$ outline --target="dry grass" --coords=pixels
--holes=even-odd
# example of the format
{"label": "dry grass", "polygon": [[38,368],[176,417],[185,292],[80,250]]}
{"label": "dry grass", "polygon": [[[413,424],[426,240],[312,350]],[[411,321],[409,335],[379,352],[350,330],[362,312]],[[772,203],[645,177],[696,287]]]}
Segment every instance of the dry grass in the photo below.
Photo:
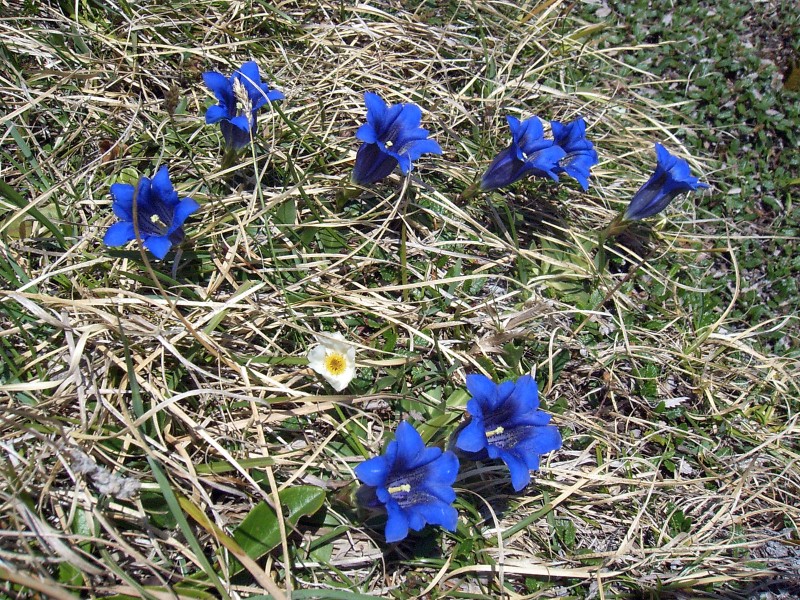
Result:
{"label": "dry grass", "polygon": [[[415,10],[397,2],[247,4],[200,0],[175,7],[83,4],[69,17],[54,3],[0,19],[5,132],[0,142],[3,179],[26,200],[21,207],[3,193],[0,258],[8,282],[0,293],[3,410],[0,575],[10,596],[231,597],[316,589],[321,597],[334,597],[334,587],[372,595],[451,597],[611,597],[642,594],[743,594],[764,582],[798,582],[797,361],[766,352],[758,338],[776,327],[796,336],[791,318],[747,330],[729,316],[743,284],[739,277],[735,226],[681,202],[653,226],[610,247],[614,269],[599,274],[592,263],[596,236],[648,175],[656,139],[677,149],[692,125],[637,94],[637,87],[659,82],[614,80],[615,62],[625,51],[595,52],[590,34],[563,1],[426,4]],[[547,457],[536,486],[514,497],[502,470],[491,464],[469,472],[459,481],[462,525],[453,536],[431,530],[411,543],[389,548],[345,501],[354,465],[377,452],[404,414],[440,444],[462,416],[464,375],[480,371],[502,379],[533,370],[564,437],[564,449]],[[510,191],[464,202],[459,196],[507,141],[504,114],[566,120],[583,114],[602,158],[586,195],[572,183],[529,182]],[[407,182],[394,177],[338,210],[335,195],[352,166],[365,91],[378,91],[390,102],[416,102],[446,154],[422,159]],[[167,162],[176,188],[203,205],[187,226],[190,238],[175,261],[154,262],[136,249],[109,251],[100,240],[112,219],[107,189],[114,181],[131,181]],[[219,132],[201,119],[210,97],[199,75],[210,68],[224,72],[252,57],[287,99],[260,117],[260,139],[250,156],[228,171],[220,170]],[[248,575],[231,576],[229,535],[259,501],[277,506],[280,492],[302,483],[328,489],[325,513],[296,526],[280,518],[281,544],[264,559],[245,564]],[[331,395],[305,366],[304,353],[322,329],[343,331],[359,346],[359,375],[347,394]],[[108,472],[141,482],[130,498],[106,486]],[[602,86],[581,84],[597,71],[608,74]],[[79,448],[98,468],[76,467]],[[708,176],[711,167],[694,158],[693,169]]]}

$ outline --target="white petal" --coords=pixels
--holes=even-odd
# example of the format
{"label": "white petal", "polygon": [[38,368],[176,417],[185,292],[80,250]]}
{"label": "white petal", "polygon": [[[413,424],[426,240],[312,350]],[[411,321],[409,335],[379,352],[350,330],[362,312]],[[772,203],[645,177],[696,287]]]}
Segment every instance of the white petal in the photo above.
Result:
{"label": "white petal", "polygon": [[334,332],[330,333],[324,332],[325,333],[313,334],[317,342],[325,346],[330,347],[337,341],[344,341],[344,336],[339,332]]}
{"label": "white petal", "polygon": [[346,342],[344,336],[339,332],[333,332],[331,333],[327,333],[315,334],[315,339],[329,350],[345,355],[347,355],[350,349],[355,347]]}
{"label": "white petal", "polygon": [[328,374],[322,373],[322,375],[337,392],[341,391],[347,387],[355,375],[355,369],[353,363],[348,363],[348,365],[344,372],[339,375],[335,376]]}
{"label": "white petal", "polygon": [[309,366],[316,372],[324,376],[327,372],[325,366],[325,357],[327,353],[325,347],[322,345],[313,346],[308,352],[307,357],[309,361]]}

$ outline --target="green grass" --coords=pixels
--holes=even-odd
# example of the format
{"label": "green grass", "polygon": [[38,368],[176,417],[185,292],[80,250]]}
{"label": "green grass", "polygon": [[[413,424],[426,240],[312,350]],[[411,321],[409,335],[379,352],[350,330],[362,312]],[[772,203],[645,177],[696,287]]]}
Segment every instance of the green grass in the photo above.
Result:
{"label": "green grass", "polygon": [[[763,592],[792,594],[797,538],[797,206],[797,92],[780,85],[797,61],[797,39],[781,33],[799,22],[797,13],[770,5],[680,3],[668,19],[645,2],[618,3],[602,18],[595,7],[562,2],[378,3],[256,2],[244,5],[202,0],[165,7],[152,3],[29,3],[0,18],[4,134],[0,144],[0,396],[5,404],[0,423],[0,593],[9,597],[230,598],[445,597],[748,597]],[[353,506],[354,466],[383,449],[400,419],[409,419],[430,444],[443,446],[465,415],[464,377],[479,371],[501,381],[532,372],[564,438],[563,449],[545,456],[533,486],[514,495],[505,469],[493,462],[467,468],[457,481],[459,526],[452,534],[431,527],[398,545],[385,545],[381,520]],[[505,114],[567,120],[583,114],[601,158],[586,194],[572,181],[527,180],[495,193],[461,197],[508,140]],[[421,158],[408,181],[394,177],[339,205],[336,197],[353,166],[365,91],[377,91],[390,102],[416,102],[445,155]],[[159,263],[136,248],[106,249],[101,236],[112,221],[109,186],[151,174],[167,163],[177,190],[201,203],[179,253]],[[209,69],[225,73],[251,58],[287,100],[261,112],[256,146],[229,169],[221,169],[220,131],[202,121],[211,97],[200,76]],[[654,166],[655,140],[684,156],[712,191],[678,198],[668,210],[607,244],[608,269],[595,268],[598,236],[646,179]],[[318,331],[342,331],[358,348],[358,376],[338,395],[307,368],[305,355]],[[105,473],[137,480],[140,488],[130,499],[103,486]],[[98,468],[79,464],[78,449]]]}
{"label": "green grass", "polygon": [[696,216],[699,220],[728,218],[732,243],[741,250],[738,254],[743,285],[730,316],[762,330],[765,323],[778,324],[789,317],[787,325],[760,334],[757,341],[771,351],[797,355],[797,329],[794,306],[800,280],[797,221],[800,216],[795,200],[800,182],[800,154],[795,150],[800,142],[795,125],[800,117],[800,87],[795,80],[800,62],[800,42],[794,33],[800,25],[800,10],[791,4],[726,2],[718,4],[695,0],[680,3],[666,12],[645,2],[610,3],[621,27],[606,30],[600,40],[600,47],[614,48],[622,45],[645,46],[619,56],[614,81],[640,76],[641,68],[647,71],[642,94],[666,106],[675,106],[674,123],[684,125],[681,138],[691,153],[716,159],[715,177],[723,191],[704,202]]}

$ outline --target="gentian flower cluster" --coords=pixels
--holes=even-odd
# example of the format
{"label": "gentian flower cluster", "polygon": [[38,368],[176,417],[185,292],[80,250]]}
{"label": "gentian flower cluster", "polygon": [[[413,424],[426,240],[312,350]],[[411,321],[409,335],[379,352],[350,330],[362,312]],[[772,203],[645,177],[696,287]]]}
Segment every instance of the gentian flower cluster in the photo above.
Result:
{"label": "gentian flower cluster", "polygon": [[[419,531],[430,523],[454,532],[458,520],[453,486],[459,471],[459,458],[502,460],[508,468],[513,489],[521,492],[530,482],[531,472],[539,469],[541,455],[561,448],[562,440],[558,428],[550,424],[551,416],[539,409],[538,386],[530,375],[498,384],[483,375],[468,375],[467,388],[471,396],[466,407],[470,416],[454,437],[457,453],[426,446],[416,429],[403,420],[383,455],[366,460],[354,469],[362,485],[356,495],[362,506],[381,509],[387,513],[385,532],[387,542],[403,541],[411,530]],[[549,137],[542,122],[536,115],[523,121],[507,116],[512,142],[496,156],[480,180],[481,190],[499,189],[529,175],[559,180],[559,175],[566,172],[587,191],[592,168],[599,160],[592,142],[586,138],[586,122],[580,117],[567,124],[551,121]],[[120,220],[108,229],[103,240],[109,246],[121,246],[136,238],[160,260],[184,238],[183,224],[200,206],[191,197],[179,198],[171,183],[167,167],[163,165],[152,179],[143,176],[136,185],[112,184],[113,211]],[[421,125],[422,110],[414,104],[389,105],[377,94],[368,91],[364,96],[367,109],[366,121],[355,133],[360,142],[351,178],[358,185],[374,184],[391,174],[396,167],[406,176],[423,154],[442,154],[441,147]],[[246,62],[228,78],[214,71],[202,76],[219,103],[208,108],[204,120],[209,124],[219,123],[230,157],[249,143],[257,129],[257,111],[267,103],[284,98],[283,94],[262,82],[256,62]],[[708,187],[690,175],[688,164],[656,143],[658,163],[652,176],[636,193],[624,213],[618,216],[608,231],[661,212],[677,194]],[[337,392],[347,388],[355,374],[355,348],[336,333],[316,336],[318,344],[308,351],[309,367],[323,377]]]}
{"label": "gentian flower cluster", "polygon": [[425,153],[442,154],[442,149],[436,141],[429,138],[428,131],[420,127],[422,113],[419,107],[414,104],[399,104],[388,106],[378,94],[367,92],[364,96],[367,112],[367,122],[358,129],[356,137],[363,142],[358,150],[352,176],[352,182],[362,185],[372,184],[388,176],[397,165],[405,176],[411,171],[413,162]]}
{"label": "gentian flower cluster", "polygon": [[481,190],[491,190],[507,186],[527,175],[546,177],[558,181],[558,174],[564,172],[578,180],[584,189],[588,189],[588,180],[591,167],[598,162],[598,156],[591,141],[585,138],[585,122],[581,117],[566,125],[553,120],[551,127],[554,138],[545,137],[543,124],[536,115],[521,122],[513,116],[506,116],[512,136],[512,143],[497,155],[481,179]]}
{"label": "gentian flower cluster", "polygon": [[404,421],[398,425],[394,441],[389,443],[384,454],[367,460],[356,467],[355,472],[359,480],[364,484],[357,493],[361,505],[371,508],[383,508],[388,516],[385,528],[386,542],[395,542],[404,539],[408,534],[409,528],[419,532],[426,524],[440,525],[451,532],[456,529],[458,516],[455,508],[451,506],[456,496],[452,486],[458,473],[459,463],[454,453],[433,447],[426,447],[420,435],[413,426]]}
{"label": "gentian flower cluster", "polygon": [[622,218],[627,221],[637,221],[654,215],[660,212],[678,195],[682,193],[708,187],[706,183],[700,183],[698,178],[691,176],[688,164],[685,160],[674,156],[660,144],[656,143],[657,166],[654,172],[648,180],[633,197]]}
{"label": "gentian flower cluster", "polygon": [[184,238],[183,224],[187,218],[199,208],[199,204],[189,197],[179,199],[171,183],[167,166],[162,166],[153,178],[144,177],[140,179],[136,188],[129,184],[112,184],[110,191],[113,200],[112,209],[120,221],[112,225],[106,232],[103,242],[108,246],[121,246],[136,238],[137,232],[145,247],[159,259],[163,259],[173,244],[179,244]]}
{"label": "gentian flower cluster", "polygon": [[[364,485],[356,492],[360,505],[370,508],[382,508],[388,515],[385,532],[388,543],[406,538],[409,528],[419,531],[426,523],[441,525],[452,532],[456,527],[457,513],[450,505],[456,497],[452,488],[459,466],[456,455],[448,451],[443,453],[437,448],[426,448],[416,430],[405,421],[398,426],[395,441],[389,443],[385,454],[368,460],[356,467],[355,473]],[[558,429],[549,423],[551,416],[539,409],[537,384],[529,375],[497,385],[483,375],[468,375],[467,387],[472,396],[466,405],[471,417],[461,429],[455,444],[463,457],[476,460],[501,459],[508,466],[514,491],[520,491],[530,483],[530,471],[539,469],[540,455],[560,448],[562,441]]]}
{"label": "gentian flower cluster", "polygon": [[539,455],[561,448],[561,434],[556,427],[548,424],[552,416],[539,410],[538,389],[537,384],[530,375],[525,375],[514,382],[508,381],[497,385],[484,375],[475,374],[467,376],[467,388],[472,396],[466,407],[472,418],[457,437],[456,446],[478,460],[486,458],[501,459],[509,468],[513,490],[520,491],[530,483],[530,471],[539,470]]}
{"label": "gentian flower cluster", "polygon": [[[556,121],[550,123],[551,137],[546,136],[542,121],[535,115],[523,121],[507,115],[512,138],[510,145],[497,155],[481,178],[480,189],[491,190],[506,186],[528,175],[544,177],[557,181],[563,172],[577,180],[584,190],[588,189],[591,169],[599,160],[591,140],[586,139],[586,122],[580,117],[566,124]],[[397,166],[405,176],[412,170],[414,162],[424,154],[442,154],[441,147],[420,124],[422,112],[414,103],[389,105],[376,93],[366,92],[364,98],[367,109],[366,121],[356,132],[357,139],[361,140],[351,178],[354,183],[361,185],[373,184],[388,176]],[[113,211],[123,220],[110,228],[103,239],[108,246],[119,246],[135,238],[137,229],[145,245],[157,258],[163,258],[171,246],[181,241],[184,235],[182,226],[186,218],[199,207],[190,197],[178,201],[165,167],[152,181],[145,177],[139,182],[137,227],[133,227],[133,186],[112,185]],[[202,74],[204,81],[219,102],[206,110],[205,121],[209,124],[219,123],[225,143],[230,151],[223,162],[234,159],[236,152],[249,143],[257,129],[257,111],[267,103],[283,99],[283,94],[262,82],[258,66],[254,61],[247,61],[229,77],[213,71]],[[655,172],[634,196],[624,214],[620,215],[600,237],[604,239],[624,229],[626,223],[649,217],[663,210],[676,195],[708,186],[690,175],[687,161],[672,156],[661,144],[656,144],[658,162]],[[344,388],[352,377],[352,368],[342,374],[335,374],[323,364],[327,354],[321,358],[316,355],[327,350],[320,348],[313,353],[314,368],[339,390]],[[344,189],[338,199],[353,198],[353,189]],[[470,187],[471,192],[478,190],[476,184]]]}
{"label": "gentian flower cluster", "polygon": [[204,82],[217,98],[218,104],[207,108],[205,119],[207,124],[219,123],[221,131],[227,147],[235,152],[247,145],[257,130],[256,114],[266,103],[282,99],[284,95],[279,91],[270,88],[268,84],[262,82],[257,64],[251,60],[245,63],[228,78],[217,72],[207,72],[203,74]]}

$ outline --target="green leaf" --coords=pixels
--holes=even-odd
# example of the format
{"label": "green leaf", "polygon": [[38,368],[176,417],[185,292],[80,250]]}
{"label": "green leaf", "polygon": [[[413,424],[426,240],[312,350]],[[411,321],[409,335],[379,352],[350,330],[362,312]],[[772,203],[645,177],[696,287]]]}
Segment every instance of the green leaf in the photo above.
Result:
{"label": "green leaf", "polygon": [[[451,426],[462,418],[462,412],[449,412],[447,413],[434,415],[425,420],[425,422],[420,424],[417,428],[423,440],[427,443],[437,443],[436,437],[449,430]],[[442,441],[446,442],[446,437]]]}
{"label": "green leaf", "polygon": [[343,249],[347,245],[347,240],[333,228],[323,228],[318,231],[318,238],[323,247],[326,252],[335,253]]}
{"label": "green leaf", "polygon": [[83,574],[78,568],[67,562],[59,562],[58,577],[58,581],[68,586],[82,586],[84,583]]}
{"label": "green leaf", "polygon": [[[266,502],[261,502],[253,508],[232,535],[247,555],[255,560],[261,557],[279,545],[281,541],[279,522],[275,512]],[[312,515],[322,507],[325,497],[325,491],[321,488],[310,486],[296,486],[285,489],[279,493],[280,504],[289,511],[284,520],[293,527],[301,517]]]}
{"label": "green leaf", "polygon": [[294,198],[289,198],[288,200],[278,205],[275,210],[274,215],[275,222],[280,225],[293,225],[296,223],[297,215],[297,206]]}

